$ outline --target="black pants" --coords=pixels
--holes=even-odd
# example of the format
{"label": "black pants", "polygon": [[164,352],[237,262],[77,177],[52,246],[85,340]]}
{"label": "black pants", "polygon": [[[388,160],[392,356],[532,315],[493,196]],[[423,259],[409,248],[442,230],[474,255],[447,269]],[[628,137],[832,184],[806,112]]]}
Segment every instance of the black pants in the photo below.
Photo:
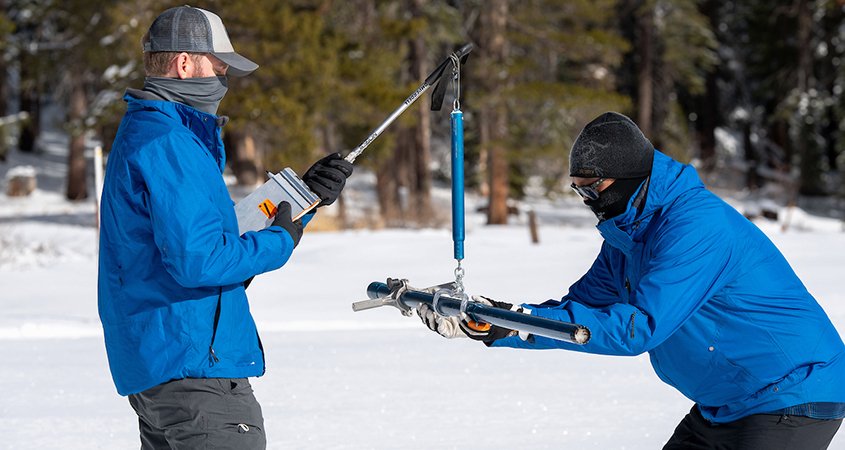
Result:
{"label": "black pants", "polygon": [[830,420],[822,420],[799,416],[792,416],[765,414],[756,414],[729,423],[715,424],[704,419],[696,405],[680,423],[663,450],[700,450],[822,450],[827,448],[841,424],[842,419]]}
{"label": "black pants", "polygon": [[247,378],[235,379],[212,378],[208,379],[186,379],[170,381],[129,397],[129,402],[138,415],[142,450],[156,450],[169,449],[178,450],[214,448],[246,450],[265,449],[266,445],[262,413]]}

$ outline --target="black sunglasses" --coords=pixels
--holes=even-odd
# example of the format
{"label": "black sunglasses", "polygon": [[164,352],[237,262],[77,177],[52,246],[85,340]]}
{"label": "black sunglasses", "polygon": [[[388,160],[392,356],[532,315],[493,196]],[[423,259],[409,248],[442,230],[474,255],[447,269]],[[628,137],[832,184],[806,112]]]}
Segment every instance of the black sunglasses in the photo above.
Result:
{"label": "black sunglasses", "polygon": [[573,182],[570,186],[574,191],[582,197],[591,200],[595,200],[599,198],[600,194],[598,190],[599,185],[606,179],[604,178],[599,178],[598,180],[588,185],[579,186],[574,183]]}

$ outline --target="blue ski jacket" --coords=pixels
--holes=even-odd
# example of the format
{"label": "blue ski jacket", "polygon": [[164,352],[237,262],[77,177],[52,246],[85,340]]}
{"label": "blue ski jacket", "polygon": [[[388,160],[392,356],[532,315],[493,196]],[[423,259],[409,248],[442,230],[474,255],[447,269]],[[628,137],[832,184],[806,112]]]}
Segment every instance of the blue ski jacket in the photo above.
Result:
{"label": "blue ski jacket", "polygon": [[134,394],[175,378],[237,378],[263,375],[265,369],[263,352],[242,282],[253,276],[285,265],[294,248],[294,240],[279,226],[240,235],[232,201],[222,178],[226,158],[217,117],[179,103],[138,98],[127,92],[128,106],[109,155],[102,197],[98,291],[99,311],[112,378],[120,395]]}
{"label": "blue ski jacket", "polygon": [[729,422],[752,414],[768,412],[812,402],[845,403],[845,346],[830,320],[771,241],[757,227],[704,187],[693,167],[679,163],[656,150],[651,175],[645,190],[645,204],[635,208],[640,193],[633,196],[626,212],[597,226],[604,239],[599,255],[585,275],[572,285],[561,301],[551,300],[539,305],[525,305],[533,315],[586,325],[592,333],[589,343],[581,346],[541,337],[525,340],[515,336],[496,341],[491,345],[539,349],[558,348],[609,355],[637,355],[647,351],[656,374],[696,403],[704,417],[713,422]]}

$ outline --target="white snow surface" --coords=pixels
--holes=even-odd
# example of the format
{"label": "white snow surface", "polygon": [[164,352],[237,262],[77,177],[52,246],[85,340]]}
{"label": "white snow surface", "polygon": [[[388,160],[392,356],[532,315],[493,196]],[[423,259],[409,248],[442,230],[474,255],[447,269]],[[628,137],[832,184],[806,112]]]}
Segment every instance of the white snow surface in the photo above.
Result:
{"label": "white snow surface", "polygon": [[[391,307],[354,313],[350,303],[365,299],[367,284],[390,277],[407,278],[418,288],[453,280],[452,237],[448,229],[307,232],[290,261],[282,269],[258,276],[247,292],[266,352],[267,374],[251,380],[264,414],[269,449],[536,449],[559,448],[614,449],[660,449],[693,403],[657,379],[646,355],[625,358],[556,351],[490,349],[469,339],[447,340],[425,329],[417,317],[407,318]],[[137,419],[126,399],[116,393],[110,377],[97,311],[97,249],[93,201],[71,205],[55,192],[39,190],[27,198],[0,197],[0,417],[0,449],[138,449]],[[512,302],[538,302],[562,296],[590,265],[602,242],[588,210],[574,201],[532,204],[540,219],[540,245],[532,245],[522,217],[509,226],[483,226],[479,216],[469,216],[465,263],[467,292]],[[775,222],[758,223],[784,254],[841,332],[845,329],[845,296],[842,285],[845,239],[841,223],[799,212],[794,213],[801,225],[786,232]],[[845,433],[838,434],[830,448],[845,449]]]}

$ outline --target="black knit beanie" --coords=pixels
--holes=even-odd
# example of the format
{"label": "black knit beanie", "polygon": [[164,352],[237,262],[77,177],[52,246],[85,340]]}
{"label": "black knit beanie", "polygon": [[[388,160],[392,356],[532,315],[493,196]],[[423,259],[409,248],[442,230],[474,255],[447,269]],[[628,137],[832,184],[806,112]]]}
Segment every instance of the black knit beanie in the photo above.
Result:
{"label": "black knit beanie", "polygon": [[570,153],[570,176],[588,178],[598,177],[623,179],[644,177],[650,175],[654,154],[654,149],[651,143],[631,119],[617,112],[606,112],[585,126],[574,143]]}

